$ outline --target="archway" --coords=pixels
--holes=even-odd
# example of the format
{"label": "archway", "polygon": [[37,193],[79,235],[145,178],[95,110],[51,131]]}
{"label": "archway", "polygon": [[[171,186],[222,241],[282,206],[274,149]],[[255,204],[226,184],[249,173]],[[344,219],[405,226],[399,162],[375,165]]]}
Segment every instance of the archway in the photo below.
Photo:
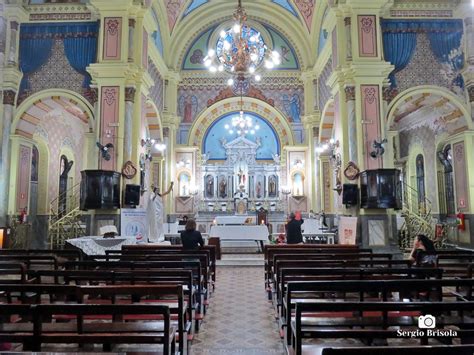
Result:
{"label": "archway", "polygon": [[[438,146],[450,143],[463,144],[462,132],[473,129],[473,125],[468,110],[459,99],[446,89],[430,86],[419,86],[405,91],[398,95],[389,106],[387,120],[387,126],[389,130],[389,136],[397,137],[397,157],[400,162],[408,158],[410,165],[404,168],[408,171],[410,177],[416,176],[415,169],[417,155],[422,153],[424,158],[425,180],[425,195],[432,205],[433,212],[439,213],[441,198],[437,193],[439,184],[436,173],[439,169]],[[412,189],[417,191],[416,180],[407,181]],[[465,167],[466,161],[457,161]]]}
{"label": "archway", "polygon": [[[68,156],[68,161],[74,161],[72,176],[79,176],[88,156],[87,152],[93,148],[86,137],[86,133],[93,132],[94,121],[92,107],[84,98],[71,91],[46,90],[31,96],[20,105],[14,118],[11,129],[12,149],[12,160],[10,172],[10,178],[11,184],[14,188],[10,190],[9,205],[9,213],[13,214],[18,208],[18,196],[23,197],[21,177],[25,168],[18,163],[15,154],[21,151],[30,154],[35,145],[39,153],[38,176],[38,215],[47,215],[52,207],[56,208],[59,206],[50,206],[50,202],[58,197],[60,188],[60,179],[61,155]],[[29,205],[29,201],[25,199],[24,204]]]}

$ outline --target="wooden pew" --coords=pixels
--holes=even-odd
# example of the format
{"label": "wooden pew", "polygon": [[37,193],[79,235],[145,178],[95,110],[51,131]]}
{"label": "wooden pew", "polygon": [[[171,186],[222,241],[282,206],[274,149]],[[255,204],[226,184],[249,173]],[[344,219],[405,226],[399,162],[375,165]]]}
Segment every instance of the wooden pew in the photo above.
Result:
{"label": "wooden pew", "polygon": [[[194,297],[193,277],[191,270],[177,269],[157,269],[153,270],[135,270],[132,272],[111,270],[109,271],[98,271],[94,270],[90,271],[78,270],[53,270],[35,271],[36,282],[40,284],[46,284],[51,281],[57,284],[68,285],[87,285],[91,286],[99,284],[114,285],[175,285],[179,284],[183,286],[183,290],[186,297],[187,305],[188,319],[191,325],[184,328],[194,329],[192,324],[195,319],[193,310],[196,310],[197,304]],[[188,334],[188,340],[192,340],[192,335]]]}
{"label": "wooden pew", "polygon": [[[0,290],[2,290],[12,298],[16,294],[20,295],[29,294],[29,299],[20,298],[21,302],[40,304],[62,304],[74,302],[78,304],[86,303],[106,305],[109,304],[130,304],[134,303],[145,304],[160,304],[168,307],[171,314],[176,321],[179,338],[179,347],[181,354],[184,349],[184,343],[186,328],[187,302],[184,301],[183,289],[182,285],[122,285],[88,286],[50,285],[32,284],[27,285],[0,285]],[[146,313],[138,315],[136,313],[134,317],[126,317],[125,320],[144,320],[152,321],[161,319]],[[69,315],[63,312],[61,316],[55,316],[54,319],[60,321],[69,321],[78,319],[75,315]],[[41,296],[47,295],[50,297],[48,301]],[[113,315],[106,318],[117,317]]]}
{"label": "wooden pew", "polygon": [[25,264],[20,262],[16,262],[0,261],[0,283],[6,283],[4,284],[15,283],[23,283],[27,282],[27,269]]}
{"label": "wooden pew", "polygon": [[355,280],[386,280],[409,279],[428,279],[430,278],[441,279],[443,274],[443,270],[438,268],[301,268],[290,267],[286,268],[280,268],[277,277],[276,287],[277,303],[278,307],[281,307],[281,316],[285,316],[282,305],[285,296],[286,286],[288,282],[328,281]]}
{"label": "wooden pew", "polygon": [[[436,317],[437,328],[448,326],[458,327],[456,336],[451,333],[446,339],[458,338],[463,341],[474,336],[474,318],[464,316],[474,310],[474,302],[347,302],[315,302],[313,303],[297,303],[295,320],[291,322],[292,336],[292,346],[296,355],[302,354],[302,342],[304,338],[328,339],[326,338],[339,339],[351,338],[360,339],[366,339],[369,343],[374,339],[388,339],[401,337],[397,331],[410,330],[415,331],[412,336],[413,339],[420,339],[421,345],[427,345],[429,338],[435,338],[440,336],[418,331],[418,316],[423,315],[432,315]],[[310,317],[305,316],[310,313]],[[397,327],[396,331],[393,327]]]}
{"label": "wooden pew", "polygon": [[[144,244],[140,245],[130,245],[122,246],[122,252],[138,252],[146,250],[147,254],[150,252],[164,253],[169,252],[171,253],[176,252],[182,252],[183,250],[181,245],[155,245]],[[213,288],[215,287],[216,277],[216,262],[218,254],[217,247],[216,245],[205,245],[196,251],[191,251],[193,252],[208,251],[210,258],[210,265],[212,272]]]}
{"label": "wooden pew", "polygon": [[64,260],[59,258],[54,255],[25,255],[13,254],[11,255],[7,254],[1,255],[0,253],[0,262],[19,262],[24,264],[28,270],[49,269],[57,269],[58,267]]}
{"label": "wooden pew", "polygon": [[[23,351],[41,351],[42,344],[53,343],[102,344],[107,347],[111,344],[163,344],[163,354],[175,354],[175,336],[176,330],[170,323],[170,311],[167,306],[138,304],[128,305],[96,305],[74,304],[52,304],[40,305],[0,305],[0,313],[11,317],[4,317],[4,322],[0,328],[0,342],[10,342],[23,343]],[[146,321],[124,322],[119,320],[128,315],[140,315],[147,314],[163,319],[159,321]],[[50,320],[60,315],[74,316],[78,321],[67,323],[51,323]],[[87,320],[87,317],[96,317],[98,316],[110,316],[110,322],[101,321],[100,323]],[[11,323],[12,315],[19,315],[23,322],[19,323]]]}
{"label": "wooden pew", "polygon": [[[421,296],[426,299],[435,298],[441,302],[448,294],[452,299],[461,300],[467,302],[472,300],[472,291],[474,284],[474,279],[459,279],[411,280],[355,280],[331,281],[287,282],[286,296],[283,303],[285,317],[285,321],[287,325],[287,342],[290,342],[291,330],[289,324],[295,304],[299,302],[312,302],[323,298],[327,298],[328,294],[332,295],[332,301],[347,301],[346,294],[353,294],[352,300],[354,300],[354,295],[359,302],[365,302],[368,297],[370,301],[375,298],[381,302],[385,302],[393,297],[397,293],[403,298],[408,298],[413,299],[412,294],[417,300]],[[460,288],[462,286],[465,290],[464,294],[454,291],[443,293],[443,288]]]}
{"label": "wooden pew", "polygon": [[80,250],[64,249],[0,249],[0,255],[29,255],[33,256],[35,255],[39,256],[44,255],[50,255],[55,256],[59,258],[70,260],[81,260],[82,255]]}
{"label": "wooden pew", "polygon": [[101,270],[105,271],[109,270],[124,271],[131,271],[148,269],[152,270],[157,269],[175,269],[177,268],[190,270],[193,272],[194,284],[197,289],[197,296],[196,298],[197,304],[195,316],[196,321],[194,326],[197,332],[199,329],[199,323],[203,318],[203,297],[205,285],[208,285],[208,280],[202,276],[201,262],[197,261],[119,261],[90,261],[67,262],[63,264],[66,270]]}
{"label": "wooden pew", "polygon": [[[321,355],[381,355],[379,354],[388,355],[470,355],[474,354],[474,345],[433,345],[429,346],[404,346],[390,347],[386,346],[356,347],[339,347],[323,348]],[[305,353],[303,345],[303,354]]]}

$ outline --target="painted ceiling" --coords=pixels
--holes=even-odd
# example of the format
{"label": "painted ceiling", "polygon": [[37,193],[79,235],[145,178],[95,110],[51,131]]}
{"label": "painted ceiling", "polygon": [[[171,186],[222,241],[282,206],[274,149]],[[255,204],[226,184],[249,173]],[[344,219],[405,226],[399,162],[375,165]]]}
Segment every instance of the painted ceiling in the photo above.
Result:
{"label": "painted ceiling", "polygon": [[436,133],[439,134],[446,132],[453,134],[467,129],[467,123],[461,110],[447,98],[436,94],[426,93],[410,96],[398,107],[394,113],[395,117],[391,129],[400,131],[401,132],[415,129],[421,127],[428,127]]}
{"label": "painted ceiling", "polygon": [[[180,19],[182,19],[198,9],[202,8],[206,5],[211,5],[218,2],[217,0],[163,0],[166,8],[168,23],[170,33],[174,31],[175,26]],[[316,3],[315,0],[266,0],[277,5],[305,24],[310,32]],[[245,8],[245,1],[243,1],[243,5]],[[237,1],[235,1],[235,2],[237,6]]]}
{"label": "painted ceiling", "polygon": [[[207,70],[203,63],[203,58],[205,57],[210,46],[210,40],[217,26],[213,26],[200,34],[194,41],[189,48],[182,64],[182,70]],[[282,58],[282,63],[278,66],[276,70],[296,70],[300,68],[299,62],[294,49],[284,37],[284,36],[270,26],[261,24],[268,33],[271,39],[273,45],[272,47],[280,53]],[[211,45],[215,47],[215,43]]]}

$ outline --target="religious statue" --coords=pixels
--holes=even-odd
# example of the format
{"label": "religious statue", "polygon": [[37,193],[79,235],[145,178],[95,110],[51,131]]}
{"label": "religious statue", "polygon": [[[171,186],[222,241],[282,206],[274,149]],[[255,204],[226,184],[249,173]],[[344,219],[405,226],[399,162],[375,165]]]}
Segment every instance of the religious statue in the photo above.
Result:
{"label": "religious statue", "polygon": [[212,176],[208,174],[206,186],[207,197],[213,197],[214,195],[214,180]]}
{"label": "religious statue", "polygon": [[276,182],[274,176],[271,176],[269,179],[269,196],[271,197],[275,197],[276,195]]}
{"label": "religious statue", "polygon": [[245,182],[246,178],[244,173],[240,167],[239,169],[239,174],[238,172],[239,181],[239,185],[245,185]]}
{"label": "religious statue", "polygon": [[227,195],[227,184],[225,178],[226,177],[222,177],[221,182],[219,184],[219,197],[221,198],[225,198]]}
{"label": "religious statue", "polygon": [[147,207],[147,238],[149,242],[159,242],[164,241],[164,210],[162,197],[167,195],[172,191],[174,183],[172,181],[168,190],[162,194],[160,194],[158,188],[155,187],[150,195]]}
{"label": "religious statue", "polygon": [[182,122],[185,123],[192,123],[194,116],[197,112],[198,108],[198,101],[195,95],[187,95],[189,96],[182,95],[179,99],[178,107],[180,112],[178,112],[182,115],[183,119]]}
{"label": "religious statue", "polygon": [[261,198],[261,192],[262,186],[260,181],[259,180],[256,186],[256,196],[257,198]]}

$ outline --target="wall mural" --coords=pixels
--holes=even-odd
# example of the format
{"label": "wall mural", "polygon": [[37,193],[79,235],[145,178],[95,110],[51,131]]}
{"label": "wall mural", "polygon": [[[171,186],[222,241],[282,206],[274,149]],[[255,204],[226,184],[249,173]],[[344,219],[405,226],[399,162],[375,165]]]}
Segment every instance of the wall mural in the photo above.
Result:
{"label": "wall mural", "polygon": [[[214,122],[205,135],[203,146],[203,153],[207,155],[208,160],[224,160],[226,157],[226,151],[225,147],[226,143],[235,140],[239,135],[235,129],[232,129],[232,118],[239,115],[237,113],[233,113],[224,116]],[[246,112],[244,117],[249,117],[252,121],[253,130],[246,135],[246,139],[256,143],[258,147],[256,155],[256,160],[273,160],[273,156],[280,153],[280,146],[276,132],[267,121],[255,114]]]}
{"label": "wall mural", "polygon": [[163,44],[162,39],[162,37],[159,20],[154,8],[152,8],[152,16],[154,20],[156,28],[156,29],[152,34],[151,36],[153,40],[153,42],[155,46],[160,53],[163,58],[164,52]]}
{"label": "wall mural", "polygon": [[289,0],[270,0],[274,3],[282,7],[292,14],[293,15],[298,18],[298,13],[293,6]]}
{"label": "wall mural", "polygon": [[[202,79],[186,79],[181,82],[178,91],[178,113],[181,118],[181,123],[177,139],[179,144],[185,144],[188,138],[187,133],[191,125],[200,113],[217,102],[224,99],[239,96],[240,94],[240,88],[230,88],[219,78]],[[243,96],[259,99],[276,108],[290,123],[301,124],[301,116],[304,114],[304,88],[302,82],[297,78],[288,78],[264,77],[262,81],[258,85],[248,84],[243,90]]]}
{"label": "wall mural", "polygon": [[187,16],[188,15],[199,7],[209,2],[209,0],[193,0],[188,6],[184,12],[183,13],[183,17]]}
{"label": "wall mural", "polygon": [[165,0],[165,3],[167,11],[168,22],[170,33],[172,32],[175,25],[178,19],[180,13],[186,2],[186,0]]}
{"label": "wall mural", "polygon": [[311,32],[311,26],[312,20],[314,13],[314,8],[315,4],[314,0],[294,0],[295,4],[299,10],[303,17],[309,32]]}
{"label": "wall mural", "polygon": [[[183,61],[182,68],[184,70],[209,70],[203,65],[203,60],[209,48],[209,41],[213,33],[216,29],[216,26],[208,29],[201,33],[194,41],[187,52]],[[268,32],[271,38],[273,44],[273,48],[281,54],[282,63],[274,70],[295,70],[299,69],[299,62],[293,48],[287,40],[283,36],[283,35],[268,25],[261,24]]]}

